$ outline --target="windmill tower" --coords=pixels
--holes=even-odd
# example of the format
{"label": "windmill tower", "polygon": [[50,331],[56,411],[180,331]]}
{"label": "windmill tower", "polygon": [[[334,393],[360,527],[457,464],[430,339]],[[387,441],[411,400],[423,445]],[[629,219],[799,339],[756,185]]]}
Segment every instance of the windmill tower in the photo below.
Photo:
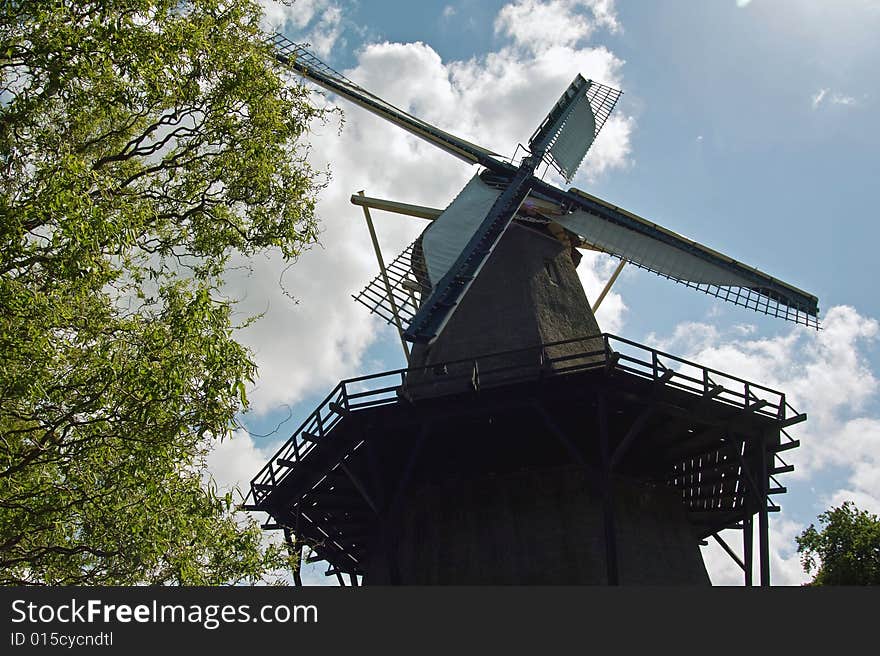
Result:
{"label": "windmill tower", "polygon": [[[616,103],[620,92],[577,75],[530,139],[517,164],[411,116],[361,88],[280,35],[274,38],[278,59],[298,73],[480,169],[444,211],[355,196],[351,200],[363,206],[382,270],[355,299],[398,326],[410,366],[341,382],[252,480],[250,509],[269,513],[266,529],[283,529],[292,549],[308,546],[316,558],[330,562],[330,573],[371,584],[502,584],[507,583],[708,584],[698,545],[712,536],[743,570],[746,584],[752,584],[756,517],[760,582],[769,584],[768,517],[777,507],[771,496],[785,491],[775,477],[792,469],[779,454],[798,445],[785,430],[807,417],[792,410],[782,393],[600,331],[576,273],[581,247],[599,250],[724,300],[792,321],[818,326],[816,297],[580,190],[555,188],[534,175],[541,165],[552,166],[569,181]],[[432,220],[418,239],[385,267],[369,217],[369,208],[390,210]],[[743,532],[741,556],[718,534],[726,528]]]}

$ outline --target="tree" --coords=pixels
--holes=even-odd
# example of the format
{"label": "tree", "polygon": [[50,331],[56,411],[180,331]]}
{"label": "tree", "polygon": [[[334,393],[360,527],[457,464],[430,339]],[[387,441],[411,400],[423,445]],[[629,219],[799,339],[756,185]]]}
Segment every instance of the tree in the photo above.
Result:
{"label": "tree", "polygon": [[880,520],[877,516],[858,509],[852,502],[848,501],[819,515],[818,519],[822,527],[820,531],[812,524],[796,538],[803,566],[806,573],[817,571],[810,585],[880,585]]}
{"label": "tree", "polygon": [[254,0],[11,0],[0,5],[0,449],[0,582],[7,584],[215,584],[256,579],[285,561],[280,548],[262,545],[259,527],[238,515],[230,495],[220,496],[206,480],[205,457],[214,442],[229,435],[236,414],[246,408],[245,385],[256,373],[249,351],[235,341],[230,302],[220,293],[223,273],[233,253],[247,256],[274,248],[291,259],[316,239],[315,197],[327,177],[306,162],[308,126],[327,117],[276,65],[259,25],[262,10]]}

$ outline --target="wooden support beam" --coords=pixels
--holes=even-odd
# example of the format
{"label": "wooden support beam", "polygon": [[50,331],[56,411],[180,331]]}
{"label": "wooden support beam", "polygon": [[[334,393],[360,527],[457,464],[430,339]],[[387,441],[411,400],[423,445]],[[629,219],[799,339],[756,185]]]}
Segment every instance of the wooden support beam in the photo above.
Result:
{"label": "wooden support beam", "polygon": [[716,397],[726,391],[722,385],[715,385],[703,394],[703,399],[711,399]]}
{"label": "wooden support beam", "polygon": [[618,558],[616,523],[613,487],[613,481],[611,475],[611,466],[609,436],[607,412],[607,399],[604,393],[598,393],[597,407],[600,453],[602,464],[602,490],[606,561],[607,581],[609,585],[620,585]]}
{"label": "wooden support beam", "polygon": [[615,282],[628,260],[621,259],[610,278],[596,300],[591,309],[594,314]]}
{"label": "wooden support beam", "polygon": [[420,430],[413,445],[401,475],[397,483],[396,489],[388,505],[391,509],[397,507],[402,500],[409,484],[417,462],[423,445],[426,440],[430,430],[430,424],[426,422]]}
{"label": "wooden support beam", "polygon": [[713,533],[712,536],[718,543],[737,564],[745,573],[746,567],[743,562],[732,549],[717,533]]}
{"label": "wooden support beam", "polygon": [[634,440],[640,435],[646,424],[655,412],[656,406],[650,406],[642,411],[630,427],[627,433],[614,451],[610,461],[610,469],[614,470]]}
{"label": "wooden support beam", "polygon": [[675,371],[671,369],[665,369],[664,373],[654,381],[659,384],[664,384],[670,381],[675,374]]}
{"label": "wooden support beam", "polygon": [[[379,266],[388,300],[390,304],[394,320],[405,356],[407,363],[410,361],[410,354],[408,342],[404,338],[404,332],[399,313],[385,265],[384,261],[368,207],[364,204],[362,207],[375,253]],[[359,191],[358,196],[364,199],[363,191]]]}
{"label": "wooden support beam", "polygon": [[352,473],[350,469],[346,466],[344,462],[340,462],[339,465],[342,470],[346,475],[373,511],[378,515],[379,511],[378,507],[374,500],[358,477]]}
{"label": "wooden support beam", "polygon": [[328,405],[329,409],[333,412],[342,416],[348,416],[351,412],[345,408],[334,401],[330,401]]}
{"label": "wooden support beam", "polygon": [[800,446],[799,440],[793,440],[789,442],[786,442],[771,446],[769,450],[775,454],[781,452],[796,448]]}
{"label": "wooden support beam", "polygon": [[410,204],[402,203],[394,201],[365,196],[361,190],[358,194],[353,194],[350,199],[351,203],[362,207],[366,209],[370,208],[408,216],[430,220],[436,219],[443,211],[442,209]]}
{"label": "wooden support beam", "polygon": [[769,473],[766,448],[763,439],[758,446],[758,456],[759,478],[758,482],[759,492],[759,561],[760,583],[762,587],[770,586],[769,526],[768,508],[770,504],[767,492]]}
{"label": "wooden support beam", "polygon": [[[684,502],[693,502],[698,504],[702,502],[729,502],[742,500],[745,496],[745,492],[741,491],[728,493],[713,493],[711,491],[700,494],[695,494],[691,496],[685,496],[683,499]],[[735,508],[726,508],[725,510],[731,510]]]}
{"label": "wooden support beam", "polygon": [[285,528],[284,531],[285,542],[286,542],[289,554],[296,559],[294,564],[292,572],[294,580],[294,585],[300,587],[302,586],[301,572],[302,556],[302,545],[294,542],[293,537],[289,528]]}
{"label": "wooden support beam", "polygon": [[577,447],[538,401],[533,400],[531,405],[541,417],[547,427],[568,452],[572,459],[590,475],[587,478],[588,483],[593,487],[593,491],[598,494],[602,494],[602,488],[599,483],[602,473],[588,463],[581,452]]}
{"label": "wooden support beam", "polygon": [[806,421],[807,417],[806,413],[802,413],[783,420],[779,423],[782,428],[790,427],[789,426]]}
{"label": "wooden support beam", "polygon": [[712,427],[699,433],[686,433],[684,437],[669,445],[663,454],[663,461],[669,464],[677,464],[683,461],[698,459],[716,455],[735,455],[733,444],[717,438],[714,442],[706,443],[707,438],[724,435],[724,430],[717,427]]}
{"label": "wooden support beam", "polygon": [[337,490],[331,492],[327,491],[321,491],[320,489],[310,493],[302,503],[303,510],[312,509],[320,509],[322,504],[328,502],[340,505],[348,505],[355,507],[363,503],[363,497],[355,494],[343,495]]}
{"label": "wooden support beam", "polygon": [[617,365],[620,359],[620,353],[614,351],[606,358],[605,367],[605,372],[610,373]]}
{"label": "wooden support beam", "polygon": [[752,516],[748,515],[743,521],[743,549],[744,571],[744,581],[746,586],[753,586],[753,523]]}
{"label": "wooden support beam", "polygon": [[[351,519],[372,519],[376,515],[363,505],[362,497],[358,496],[354,498],[357,505],[347,505],[328,503],[321,503],[317,505],[309,505],[303,509],[313,513],[327,513],[333,515],[337,515],[344,514],[350,516]],[[332,495],[328,498],[335,499]]]}

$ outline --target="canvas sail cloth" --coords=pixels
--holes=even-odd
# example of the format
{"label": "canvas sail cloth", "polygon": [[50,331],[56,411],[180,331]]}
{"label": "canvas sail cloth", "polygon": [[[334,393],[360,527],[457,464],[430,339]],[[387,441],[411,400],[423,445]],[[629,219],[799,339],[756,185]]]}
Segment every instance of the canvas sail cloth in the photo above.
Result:
{"label": "canvas sail cloth", "polygon": [[475,175],[446,209],[423,233],[422,246],[427,272],[432,285],[436,285],[450,269],[479,227],[501,192],[489,186]]}
{"label": "canvas sail cloth", "polygon": [[581,236],[591,245],[598,249],[621,257],[658,273],[691,282],[724,286],[752,287],[754,283],[746,278],[692,254],[584,211],[579,210],[570,214],[554,218],[560,225]]}
{"label": "canvas sail cloth", "polygon": [[548,154],[557,168],[563,175],[567,182],[571,180],[581,163],[594,140],[596,132],[596,120],[588,98],[585,94],[574,104],[548,150]]}
{"label": "canvas sail cloth", "polygon": [[[590,195],[573,189],[571,191],[613,209],[621,214],[621,223],[605,219],[581,208],[565,215],[552,217],[554,221],[583,238],[586,243],[597,249],[622,258],[662,276],[698,289],[727,301],[760,312],[813,327],[818,327],[818,307],[816,298],[777,279],[644,219],[614,207]],[[621,224],[626,220],[633,224],[633,229]]]}

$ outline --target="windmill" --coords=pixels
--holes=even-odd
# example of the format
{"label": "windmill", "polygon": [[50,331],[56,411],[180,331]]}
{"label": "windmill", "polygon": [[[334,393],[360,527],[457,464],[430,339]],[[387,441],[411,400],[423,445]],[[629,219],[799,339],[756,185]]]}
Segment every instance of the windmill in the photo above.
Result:
{"label": "windmill", "polygon": [[[769,498],[785,490],[774,477],[791,470],[778,454],[797,445],[784,429],[803,420],[778,392],[601,332],[575,273],[581,247],[605,252],[674,281],[759,312],[818,328],[818,299],[793,286],[582,191],[561,189],[534,175],[543,164],[570,181],[619,100],[619,91],[577,75],[534,132],[516,163],[429,124],[366,91],[281,35],[272,38],[278,60],[303,76],[480,169],[443,211],[353,195],[364,209],[380,262],[380,274],[355,298],[397,326],[408,355],[409,368],[341,382],[252,482],[253,508],[273,517],[266,527],[283,529],[291,544],[307,544],[338,573],[376,583],[497,583],[502,582],[699,583],[707,580],[697,545],[710,536],[719,541],[752,581],[752,517],[758,515],[761,582],[768,583],[767,513],[779,508]],[[385,268],[367,208],[385,209],[432,220],[418,239]],[[739,558],[718,533],[727,527],[743,530],[743,558]],[[455,555],[456,545],[467,545],[464,559]],[[536,542],[523,531],[550,535]]]}

